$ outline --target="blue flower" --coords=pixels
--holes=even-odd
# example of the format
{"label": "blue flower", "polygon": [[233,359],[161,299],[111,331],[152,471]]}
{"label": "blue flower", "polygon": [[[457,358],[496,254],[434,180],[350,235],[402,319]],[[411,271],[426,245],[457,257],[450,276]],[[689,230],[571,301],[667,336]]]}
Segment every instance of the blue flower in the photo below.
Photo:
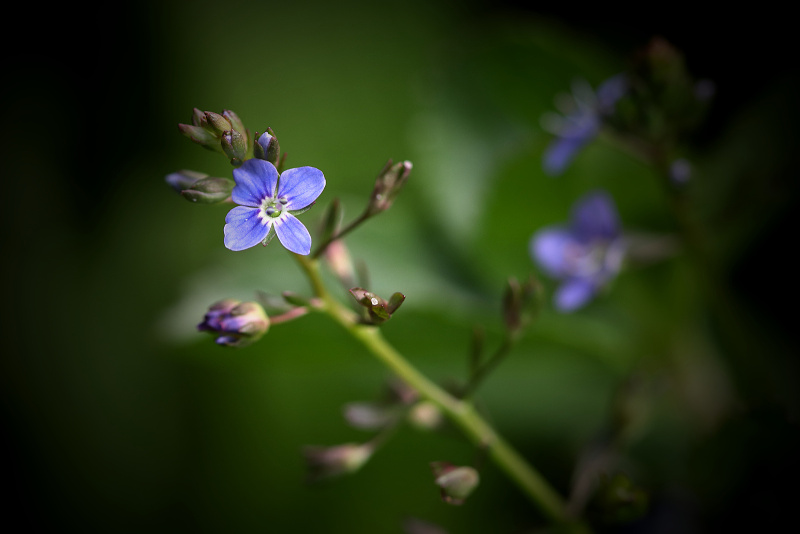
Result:
{"label": "blue flower", "polygon": [[530,243],[530,254],[547,274],[562,281],[554,296],[555,307],[561,312],[570,312],[583,306],[606,284],[616,276],[620,270],[625,251],[618,215],[612,197],[602,190],[586,194],[574,204],[569,225],[545,228],[534,235]]}
{"label": "blue flower", "polygon": [[561,175],[571,162],[575,155],[599,133],[604,118],[612,114],[617,101],[626,93],[628,85],[624,75],[617,75],[606,80],[593,92],[588,84],[578,82],[574,84],[572,93],[565,105],[565,115],[549,114],[543,118],[546,129],[559,136],[546,148],[543,159],[543,167],[546,173],[553,176]]}
{"label": "blue flower", "polygon": [[294,216],[312,205],[325,187],[325,179],[321,171],[312,167],[303,167],[286,170],[280,175],[272,163],[259,159],[251,159],[244,162],[241,167],[233,170],[235,184],[230,197],[238,206],[229,211],[225,219],[224,244],[229,250],[238,251],[248,249],[260,243],[268,243],[274,233],[285,248],[297,254],[306,255],[310,253],[311,237],[305,226]]}

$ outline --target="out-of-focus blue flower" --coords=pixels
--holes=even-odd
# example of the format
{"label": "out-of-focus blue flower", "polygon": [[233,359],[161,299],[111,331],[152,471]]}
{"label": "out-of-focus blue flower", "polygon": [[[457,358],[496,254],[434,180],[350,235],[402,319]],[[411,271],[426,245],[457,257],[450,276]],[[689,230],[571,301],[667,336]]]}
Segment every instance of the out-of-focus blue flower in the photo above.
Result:
{"label": "out-of-focus blue flower", "polygon": [[672,162],[669,169],[669,177],[672,182],[678,185],[682,185],[686,183],[690,180],[692,173],[692,167],[688,160],[680,157]]}
{"label": "out-of-focus blue flower", "polygon": [[595,92],[584,80],[573,83],[572,94],[560,100],[562,115],[551,113],[543,116],[543,126],[557,136],[546,149],[543,158],[543,168],[548,175],[555,176],[562,174],[579,151],[599,133],[604,118],[612,114],[617,101],[626,93],[628,86],[626,77],[621,74],[610,78],[600,84]]}
{"label": "out-of-focus blue flower", "polygon": [[234,251],[244,250],[263,242],[267,243],[275,233],[284,247],[297,254],[306,255],[310,253],[311,238],[307,229],[294,215],[310,207],[323,190],[326,183],[322,171],[312,167],[305,167],[289,169],[280,174],[272,163],[259,159],[250,159],[233,171],[235,184],[230,197],[238,205],[226,215],[224,231],[224,243],[227,248]]}
{"label": "out-of-focus blue flower", "polygon": [[607,283],[617,275],[620,269],[625,251],[618,215],[613,200],[609,194],[603,191],[595,191],[584,196],[573,205],[569,226],[555,226],[542,229],[533,236],[530,243],[531,256],[547,274],[562,281],[554,296],[554,305],[559,311],[570,312],[583,306]]}
{"label": "out-of-focus blue flower", "polygon": [[198,326],[198,330],[208,332],[216,336],[216,344],[235,347],[244,347],[256,341],[266,333],[270,324],[269,319],[261,305],[255,302],[243,302],[233,299],[225,299],[212,305],[205,315],[203,320]]}

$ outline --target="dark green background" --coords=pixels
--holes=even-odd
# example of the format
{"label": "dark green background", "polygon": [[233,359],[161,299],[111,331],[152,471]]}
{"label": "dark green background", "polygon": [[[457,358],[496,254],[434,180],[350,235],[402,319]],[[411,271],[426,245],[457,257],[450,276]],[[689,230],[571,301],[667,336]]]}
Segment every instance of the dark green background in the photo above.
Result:
{"label": "dark green background", "polygon": [[[562,178],[542,174],[541,154],[550,139],[538,121],[576,76],[595,84],[625,68],[628,56],[659,33],[684,51],[692,74],[716,81],[718,93],[708,121],[688,147],[697,171],[691,190],[697,217],[736,303],[734,320],[706,302],[703,284],[686,256],[621,275],[609,292],[573,316],[547,312],[480,392],[489,419],[564,493],[575,457],[607,424],[614,389],[633,372],[644,377],[645,393],[635,405],[647,414],[627,450],[626,472],[652,495],[653,512],[635,527],[642,533],[770,525],[789,513],[784,485],[797,473],[796,359],[793,341],[796,275],[790,258],[796,243],[797,61],[787,61],[788,24],[756,11],[723,20],[673,5],[661,13],[635,14],[497,2],[296,2],[135,2],[127,7],[53,7],[18,18],[25,36],[4,36],[3,128],[4,254],[3,354],[0,377],[7,520],[23,532],[401,532],[404,518],[419,517],[454,533],[530,532],[542,519],[515,488],[489,463],[481,470],[482,484],[463,508],[440,502],[427,464],[435,459],[470,464],[480,455],[455,435],[402,430],[358,474],[316,487],[305,485],[301,447],[365,440],[370,435],[346,427],[340,413],[343,403],[377,397],[389,373],[332,323],[318,316],[274,327],[258,345],[239,351],[221,349],[193,330],[208,305],[222,297],[251,298],[256,290],[306,292],[306,285],[279,244],[233,254],[221,245],[225,207],[189,205],[164,185],[163,176],[182,167],[229,177],[230,165],[179,135],[176,124],[189,121],[192,107],[235,110],[252,131],[273,127],[292,165],[322,168],[328,183],[319,205],[339,196],[349,217],[357,214],[387,158],[414,161],[413,175],[394,208],[351,236],[350,250],[369,265],[375,292],[404,291],[408,300],[384,331],[397,348],[431,377],[444,382],[463,379],[471,325],[484,324],[492,345],[500,340],[499,300],[505,278],[535,271],[526,250],[537,228],[566,220],[571,203],[590,188],[606,188],[615,196],[625,226],[637,231],[674,232],[677,226],[652,170],[603,141],[590,145]],[[302,217],[313,228],[322,210],[318,207]]]}

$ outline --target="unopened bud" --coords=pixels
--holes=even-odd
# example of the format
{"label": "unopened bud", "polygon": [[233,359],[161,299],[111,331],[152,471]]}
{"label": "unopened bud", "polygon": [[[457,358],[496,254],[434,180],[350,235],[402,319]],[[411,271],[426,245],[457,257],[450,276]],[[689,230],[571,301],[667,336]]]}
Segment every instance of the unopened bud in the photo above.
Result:
{"label": "unopened bud", "polygon": [[217,336],[216,342],[221,345],[236,347],[244,347],[254,342],[266,333],[269,327],[269,320],[262,306],[255,302],[243,302],[233,299],[224,299],[211,306],[205,315],[203,321],[198,326],[198,330],[209,332]]}
{"label": "unopened bud", "polygon": [[542,302],[542,289],[540,283],[532,274],[525,283],[521,284],[514,278],[509,278],[503,298],[503,315],[506,326],[510,331],[517,331],[524,327],[533,319],[540,309]]}
{"label": "unopened bud", "polygon": [[179,193],[188,188],[198,181],[208,176],[208,175],[194,171],[188,170],[181,170],[165,176],[165,181],[176,191]]}
{"label": "unopened bud", "polygon": [[222,133],[226,131],[232,129],[232,125],[226,118],[219,114],[212,112],[207,111],[205,114],[206,120],[210,129],[218,136],[224,134]]}
{"label": "unopened bud", "polygon": [[211,150],[222,152],[218,137],[208,130],[200,126],[180,124],[178,126],[181,133],[196,143],[201,145]]}
{"label": "unopened bud", "polygon": [[420,401],[412,407],[408,414],[408,420],[412,425],[421,430],[434,430],[441,427],[443,420],[443,415],[440,409],[434,404],[428,401]]}
{"label": "unopened bud", "polygon": [[469,496],[479,483],[479,477],[478,473],[474,468],[467,466],[455,466],[447,462],[432,462],[431,465],[435,477],[435,484],[441,488],[441,495],[443,500],[449,504],[458,505],[463,504],[464,500]]}
{"label": "unopened bud", "polygon": [[181,195],[189,201],[200,204],[213,204],[223,202],[229,198],[235,184],[232,180],[225,178],[208,177],[197,181],[185,189],[181,191]]}
{"label": "unopened bud", "polygon": [[222,133],[221,146],[224,153],[230,160],[231,164],[237,167],[241,165],[246,157],[247,147],[246,138],[242,134],[235,130],[229,130]]}
{"label": "unopened bud", "polygon": [[243,135],[245,135],[247,131],[243,123],[236,113],[230,110],[224,110],[222,115],[231,125],[232,129],[237,131]]}
{"label": "unopened bud", "polygon": [[331,447],[310,446],[305,448],[303,452],[308,469],[308,478],[310,482],[326,478],[355,472],[363,466],[373,453],[373,447],[369,444],[361,444],[350,443]]}
{"label": "unopened bud", "polygon": [[396,419],[397,415],[397,410],[393,406],[364,402],[353,402],[345,405],[343,410],[346,421],[353,427],[364,430],[378,430],[385,427]]}
{"label": "unopened bud", "polygon": [[351,287],[355,282],[355,268],[350,254],[345,244],[342,240],[335,240],[329,244],[324,253],[324,257],[332,271],[345,287]]}
{"label": "unopened bud", "polygon": [[277,166],[280,155],[280,148],[278,140],[271,128],[267,128],[267,132],[265,132],[259,136],[256,133],[257,140],[254,146],[254,157],[265,160]]}
{"label": "unopened bud", "polygon": [[391,206],[395,198],[407,180],[413,165],[410,161],[405,161],[392,165],[390,159],[376,180],[374,188],[367,208],[367,212],[372,215],[388,210]]}

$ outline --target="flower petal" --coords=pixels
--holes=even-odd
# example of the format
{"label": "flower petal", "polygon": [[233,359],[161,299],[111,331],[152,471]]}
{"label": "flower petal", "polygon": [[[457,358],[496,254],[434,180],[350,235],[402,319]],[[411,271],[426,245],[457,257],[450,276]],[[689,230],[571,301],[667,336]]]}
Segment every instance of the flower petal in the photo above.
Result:
{"label": "flower petal", "polygon": [[302,255],[309,255],[311,246],[311,238],[308,231],[301,221],[289,213],[284,212],[282,216],[275,220],[275,227],[278,238],[283,246],[292,252]]}
{"label": "flower petal", "polygon": [[554,303],[556,308],[562,312],[571,312],[585,305],[595,294],[596,287],[591,280],[582,278],[572,278],[563,283],[556,291],[554,297]]}
{"label": "flower petal", "polygon": [[270,226],[268,221],[259,217],[259,209],[242,206],[238,206],[229,211],[226,217],[226,224],[224,227],[224,243],[227,248],[233,251],[240,251],[253,247],[262,241],[267,236]]}
{"label": "flower petal", "polygon": [[278,179],[277,169],[269,162],[258,159],[251,159],[244,162],[240,167],[233,170],[233,174],[236,185],[232,190],[231,197],[234,202],[244,206],[259,207],[265,197],[273,197]]}
{"label": "flower petal", "polygon": [[318,169],[311,167],[299,167],[301,168],[288,169],[281,174],[278,195],[278,197],[286,196],[288,200],[286,207],[287,210],[296,210],[304,208],[308,206],[317,199],[325,187],[326,183],[323,173]]}
{"label": "flower petal", "polygon": [[588,140],[577,137],[562,137],[552,141],[545,151],[543,158],[543,168],[546,173],[551,176],[557,176],[562,174],[567,168],[575,156],[581,149]]}
{"label": "flower petal", "polygon": [[535,234],[530,243],[530,253],[533,259],[550,275],[559,278],[563,277],[569,271],[568,258],[568,250],[575,245],[574,239],[569,231],[560,227],[552,227],[541,230]]}
{"label": "flower petal", "polygon": [[606,191],[596,191],[587,194],[574,204],[571,217],[571,228],[576,238],[583,242],[588,242],[595,239],[613,239],[619,236],[620,226],[618,215],[612,198]]}

